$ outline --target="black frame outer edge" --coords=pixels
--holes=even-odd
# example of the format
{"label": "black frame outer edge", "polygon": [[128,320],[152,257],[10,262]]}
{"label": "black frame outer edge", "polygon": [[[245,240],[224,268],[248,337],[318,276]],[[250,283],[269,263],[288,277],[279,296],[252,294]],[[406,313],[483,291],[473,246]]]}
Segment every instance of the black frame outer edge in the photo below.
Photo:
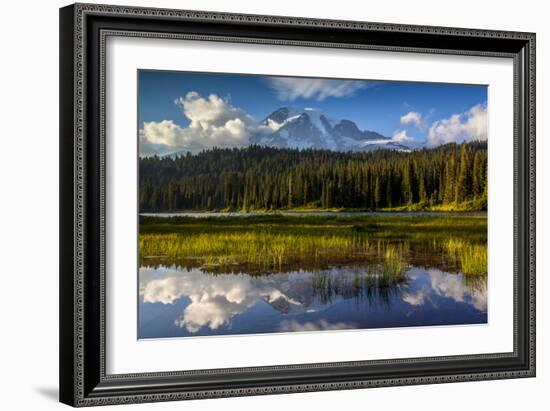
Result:
{"label": "black frame outer edge", "polygon": [[60,125],[59,148],[60,152],[59,163],[60,170],[59,185],[59,194],[60,210],[59,221],[60,247],[59,251],[60,269],[59,291],[60,295],[59,320],[59,356],[60,360],[59,377],[59,398],[61,402],[71,405],[75,404],[74,382],[75,378],[74,369],[74,331],[73,327],[74,313],[74,249],[73,245],[74,233],[74,216],[73,212],[74,202],[74,75],[74,6],[68,6],[60,9],[59,20],[60,41],[59,46],[60,71],[59,76],[59,97],[60,101],[59,120]]}
{"label": "black frame outer edge", "polygon": [[[522,138],[518,145],[519,199],[519,227],[518,256],[520,264],[519,297],[518,356],[493,359],[469,359],[394,363],[390,365],[375,364],[360,368],[347,365],[324,367],[281,367],[275,372],[271,370],[248,371],[233,373],[215,372],[198,375],[127,377],[102,380],[100,362],[100,328],[99,241],[100,208],[99,139],[85,138],[85,220],[84,241],[85,245],[84,356],[84,399],[77,398],[76,385],[76,338],[74,324],[76,306],[74,299],[76,285],[74,260],[75,220],[74,210],[75,134],[75,22],[77,5],[60,8],[60,329],[60,401],[73,406],[109,403],[109,398],[200,391],[214,395],[217,390],[228,390],[226,395],[245,395],[248,388],[309,384],[327,384],[326,389],[336,389],[329,384],[369,380],[415,378],[464,374],[477,375],[521,370],[523,376],[534,376],[534,370],[529,361],[529,312],[526,302],[530,283],[527,277],[529,266],[529,195],[529,103],[525,97],[531,83],[529,76],[529,41],[519,37],[507,38],[411,32],[356,31],[343,28],[329,28],[213,21],[181,20],[157,17],[115,16],[89,13],[85,21],[87,50],[86,79],[85,105],[88,118],[85,133],[89,136],[99,136],[99,29],[249,37],[349,43],[368,43],[386,46],[392,46],[484,51],[515,53],[520,62],[519,101],[521,108],[519,119]],[[228,391],[243,389],[243,393]],[[159,400],[152,397],[144,401]]]}

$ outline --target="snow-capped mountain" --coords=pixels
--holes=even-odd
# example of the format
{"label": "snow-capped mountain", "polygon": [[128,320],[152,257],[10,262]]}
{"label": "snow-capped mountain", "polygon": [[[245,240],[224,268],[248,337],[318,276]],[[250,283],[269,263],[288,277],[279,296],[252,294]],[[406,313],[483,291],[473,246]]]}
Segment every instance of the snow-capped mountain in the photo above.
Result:
{"label": "snow-capped mountain", "polygon": [[253,135],[249,143],[280,148],[294,148],[305,149],[310,148],[343,151],[368,151],[381,148],[405,151],[410,151],[410,148],[374,131],[360,130],[354,122],[349,120],[336,120],[326,115],[320,110],[308,108],[302,108],[281,107],[265,118],[260,124],[262,132]]}

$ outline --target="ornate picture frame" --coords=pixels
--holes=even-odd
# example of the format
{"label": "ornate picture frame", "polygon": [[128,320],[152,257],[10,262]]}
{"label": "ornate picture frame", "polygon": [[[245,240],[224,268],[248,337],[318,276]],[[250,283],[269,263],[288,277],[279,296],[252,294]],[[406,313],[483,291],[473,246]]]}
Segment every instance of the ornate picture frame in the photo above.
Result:
{"label": "ornate picture frame", "polygon": [[[60,383],[60,401],[73,406],[84,406],[316,391],[528,377],[535,377],[535,34],[530,33],[329,20],[84,4],[76,4],[60,9]],[[110,218],[106,215],[106,107],[106,40],[112,36],[163,39],[180,39],[236,43],[353,49],[445,55],[478,56],[513,60],[514,166],[514,226],[513,351],[449,356],[364,360],[250,367],[115,374],[108,374],[106,370],[106,276],[107,251],[105,241]]]}

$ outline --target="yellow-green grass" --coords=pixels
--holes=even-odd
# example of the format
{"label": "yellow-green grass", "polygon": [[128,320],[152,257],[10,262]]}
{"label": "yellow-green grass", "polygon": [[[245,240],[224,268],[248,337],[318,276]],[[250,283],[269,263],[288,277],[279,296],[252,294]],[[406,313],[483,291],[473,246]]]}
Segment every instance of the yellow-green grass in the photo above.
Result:
{"label": "yellow-green grass", "polygon": [[346,236],[338,235],[311,235],[307,236],[286,234],[275,234],[266,231],[262,232],[205,233],[192,235],[174,234],[141,234],[140,239],[140,255],[145,258],[149,257],[164,258],[175,261],[190,261],[206,268],[225,267],[233,265],[267,269],[281,268],[292,265],[299,265],[304,268],[321,264],[356,263],[364,263],[373,264],[379,267],[379,274],[383,277],[403,277],[407,267],[406,256],[408,252],[409,242],[395,244],[386,240],[372,240],[363,235]]}
{"label": "yellow-green grass", "polygon": [[264,231],[256,232],[230,232],[204,233],[187,235],[179,233],[175,234],[156,234],[148,233],[140,235],[140,256],[166,257],[174,259],[198,259],[204,266],[245,265],[252,265],[267,268],[280,267],[287,264],[302,262],[347,261],[356,261],[367,256],[371,247],[369,239],[363,236],[319,235],[298,235],[275,233]]}
{"label": "yellow-green grass", "polygon": [[269,214],[198,218],[185,216],[172,217],[168,218],[144,216],[140,217],[140,233],[174,233],[191,234],[221,232],[244,232],[265,230],[275,233],[299,235],[335,235],[359,233],[364,233],[374,238],[430,240],[438,239],[443,240],[453,237],[463,238],[469,241],[481,242],[486,241],[487,233],[487,221],[486,214],[466,215],[454,213],[409,215],[375,214],[341,215],[335,213],[330,215],[293,215]]}
{"label": "yellow-green grass", "polygon": [[[244,267],[256,271],[260,270],[300,268],[305,269],[316,267],[351,263],[366,264],[380,267],[379,274],[392,277],[404,275],[410,260],[429,266],[445,265],[449,261],[467,275],[487,273],[486,220],[483,216],[358,216],[294,216],[263,215],[257,216],[191,218],[187,217],[165,218],[141,218],[140,223],[140,256],[146,264],[157,258],[169,262],[213,269],[223,267]],[[414,252],[409,251],[414,242]]]}
{"label": "yellow-green grass", "polygon": [[381,273],[382,277],[391,278],[404,278],[406,270],[408,266],[406,259],[407,249],[407,243],[401,243],[397,246],[391,245],[386,245],[381,266]]}
{"label": "yellow-green grass", "polygon": [[444,243],[444,246],[452,258],[455,258],[459,263],[462,272],[466,275],[478,275],[487,273],[488,269],[487,244],[470,244],[462,240],[450,239]]}

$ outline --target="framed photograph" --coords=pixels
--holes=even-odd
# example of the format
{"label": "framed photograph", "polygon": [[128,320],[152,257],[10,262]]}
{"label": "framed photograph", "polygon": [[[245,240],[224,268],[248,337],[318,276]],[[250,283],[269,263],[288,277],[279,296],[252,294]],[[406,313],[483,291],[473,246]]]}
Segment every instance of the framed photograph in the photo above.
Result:
{"label": "framed photograph", "polygon": [[528,33],[81,4],[60,9],[60,236],[60,401],[81,406],[528,377],[535,377],[535,34]]}

